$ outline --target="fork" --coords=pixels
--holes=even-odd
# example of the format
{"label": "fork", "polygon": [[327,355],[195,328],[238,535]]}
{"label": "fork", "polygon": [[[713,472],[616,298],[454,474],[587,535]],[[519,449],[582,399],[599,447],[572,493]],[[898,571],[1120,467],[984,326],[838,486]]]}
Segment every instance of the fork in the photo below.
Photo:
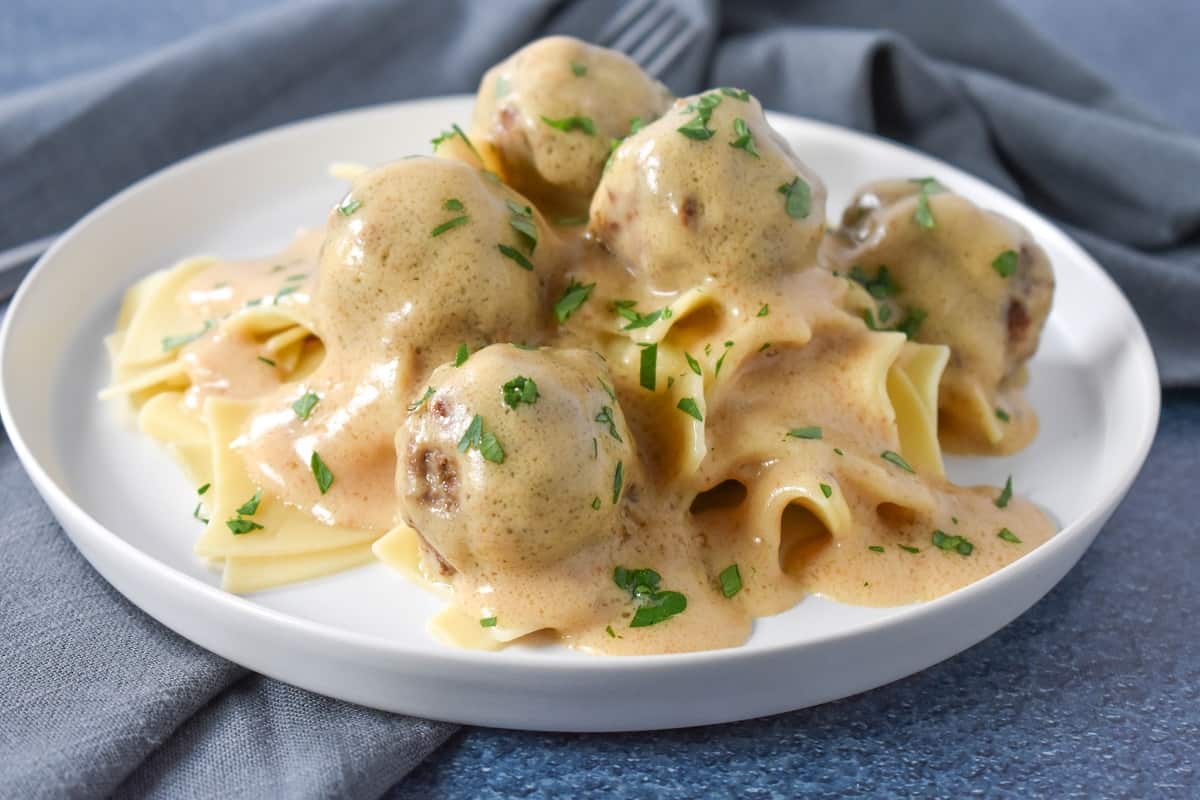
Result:
{"label": "fork", "polygon": [[[699,38],[700,30],[694,20],[671,3],[660,0],[629,0],[605,25],[596,36],[596,44],[623,52],[655,78],[661,78],[667,69]],[[14,293],[28,269],[62,234],[57,233],[0,252],[0,304]]]}

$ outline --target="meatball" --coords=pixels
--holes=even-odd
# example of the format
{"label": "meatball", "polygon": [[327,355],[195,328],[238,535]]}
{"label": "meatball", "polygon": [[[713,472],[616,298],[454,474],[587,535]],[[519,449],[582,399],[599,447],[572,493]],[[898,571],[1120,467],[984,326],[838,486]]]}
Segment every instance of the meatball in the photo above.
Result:
{"label": "meatball", "polygon": [[824,226],[825,187],[818,176],[796,158],[785,141],[766,123],[759,101],[743,91],[726,89],[679,100],[665,116],[624,141],[615,152],[591,204],[590,229],[593,235],[657,289],[672,290],[693,286],[710,277],[725,282],[766,280],[813,264]]}
{"label": "meatball", "polygon": [[449,359],[462,341],[476,346],[493,341],[527,341],[535,339],[544,313],[544,282],[557,259],[558,244],[537,211],[529,207],[525,199],[480,170],[456,160],[417,157],[394,162],[365,173],[354,181],[349,195],[331,212],[319,262],[318,290],[313,293],[318,332],[332,354],[369,347],[378,342],[398,352],[413,352],[432,365]]}
{"label": "meatball", "polygon": [[610,150],[610,142],[628,134],[634,118],[647,122],[660,116],[670,104],[671,94],[622,53],[593,46],[573,38],[558,36],[535,41],[488,71],[480,84],[475,105],[472,137],[486,154],[491,156],[507,182],[543,206],[574,215],[585,212]]}
{"label": "meatball", "polygon": [[403,514],[447,568],[477,578],[481,575],[524,575],[549,568],[600,543],[613,541],[621,530],[621,509],[634,484],[635,462],[631,437],[620,408],[603,387],[612,380],[598,355],[585,350],[526,350],[498,343],[473,354],[461,366],[443,365],[429,377],[433,391],[408,418],[395,438],[398,456],[397,487]]}
{"label": "meatball", "polygon": [[951,414],[963,405],[962,398],[978,386],[993,401],[1000,390],[1023,381],[1023,365],[1034,353],[1051,304],[1055,279],[1047,256],[1022,226],[999,214],[985,210],[929,179],[881,181],[860,189],[845,212],[841,229],[827,240],[823,255],[829,266],[864,284],[879,306],[867,319],[874,327],[897,327],[919,341],[949,345],[952,353],[943,381],[940,405]]}

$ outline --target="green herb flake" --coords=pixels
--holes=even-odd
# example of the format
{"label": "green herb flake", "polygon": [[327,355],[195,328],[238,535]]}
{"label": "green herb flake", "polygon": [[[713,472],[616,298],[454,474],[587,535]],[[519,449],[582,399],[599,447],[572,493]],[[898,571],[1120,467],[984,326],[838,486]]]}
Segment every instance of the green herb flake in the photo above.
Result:
{"label": "green herb flake", "polygon": [[677,128],[677,132],[695,141],[704,141],[709,139],[714,135],[715,131],[708,127],[708,117],[699,115],[683,125]]}
{"label": "green herb flake", "polygon": [[840,456],[844,456],[844,452],[839,448],[836,447],[832,449],[834,453]]}
{"label": "green herb flake", "polygon": [[277,366],[275,361],[263,356],[257,356],[257,360],[273,368]]}
{"label": "green herb flake", "polygon": [[497,626],[497,617],[491,616],[492,617],[481,618],[479,623],[482,628],[491,628]]}
{"label": "green herb flake", "polygon": [[512,214],[510,225],[521,237],[529,252],[532,256],[538,242],[538,232],[532,216],[532,208],[528,206],[522,206],[510,200],[506,204]]}
{"label": "green herb flake", "polygon": [[468,360],[470,353],[467,343],[463,342],[458,346],[453,364],[456,367],[460,367]]}
{"label": "green herb flake", "polygon": [[208,492],[211,487],[211,483],[205,483],[197,489],[197,495],[202,496]]}
{"label": "green herb flake", "polygon": [[560,226],[574,226],[585,225],[590,221],[588,216],[581,215],[579,216],[569,216],[556,218],[555,223]]}
{"label": "green herb flake", "polygon": [[997,419],[1001,420],[1001,421],[1006,423],[1010,422],[1011,418],[1008,412],[1001,408],[997,407],[994,412]]}
{"label": "green herb flake", "polygon": [[591,509],[598,511],[602,506],[602,502],[599,496],[595,496],[591,504]]}
{"label": "green herb flake", "polygon": [[929,195],[922,189],[917,198],[917,208],[912,219],[922,228],[928,230],[934,228],[936,223],[929,202]]}
{"label": "green herb flake", "polygon": [[886,450],[881,453],[881,457],[885,460],[893,464],[910,473],[915,473],[915,471],[904,458],[894,451]]}
{"label": "green herb flake", "polygon": [[479,152],[475,147],[469,138],[457,124],[451,124],[451,131],[444,131],[431,141],[435,152],[441,143],[457,136],[462,139],[467,146],[476,156],[481,158]]}
{"label": "green herb flake", "polygon": [[877,545],[871,545],[867,549],[873,552],[880,553],[884,553],[886,549],[882,546]]}
{"label": "green herb flake", "polygon": [[534,265],[519,251],[514,248],[503,244],[498,244],[498,249],[501,254],[517,263],[517,265],[526,270],[530,271],[534,271]]}
{"label": "green herb flake", "polygon": [[735,139],[729,143],[732,148],[745,150],[744,151],[755,158],[761,158],[755,146],[752,133],[743,118],[734,118],[733,125]]}
{"label": "green herb flake", "polygon": [[445,200],[442,207],[446,210],[455,211],[460,211],[464,209],[463,203],[458,198],[450,198]]}
{"label": "green herb flake", "polygon": [[236,511],[237,514],[245,516],[253,516],[257,511],[261,501],[262,495],[261,490],[257,490],[251,498],[242,504]]}
{"label": "green herb flake", "polygon": [[766,341],[759,349],[757,352],[761,353],[771,348],[772,343]]}
{"label": "green herb flake", "polygon": [[750,97],[750,93],[746,90],[727,87],[722,87],[720,90],[721,94],[745,102],[749,101]]}
{"label": "green herb flake", "polygon": [[916,554],[920,552],[919,548],[903,544],[898,544],[897,546],[904,551],[912,554]]}
{"label": "green herb flake", "polygon": [[596,284],[581,284],[572,279],[561,298],[555,303],[553,308],[555,316],[559,323],[563,323],[588,300]]}
{"label": "green herb flake", "polygon": [[575,61],[570,61],[571,72],[577,77],[584,77],[587,73],[587,66]]}
{"label": "green herb flake", "polygon": [[741,590],[743,585],[738,565],[735,563],[727,567],[719,573],[718,579],[722,593],[725,598],[732,598]]}
{"label": "green herb flake", "polygon": [[932,541],[933,545],[944,551],[951,552],[957,552],[963,556],[968,556],[973,552],[974,546],[962,536],[949,536],[939,529],[932,532]]}
{"label": "green herb flake", "polygon": [[896,331],[904,333],[909,340],[914,340],[921,325],[927,316],[927,312],[923,310],[915,308],[908,308],[906,318],[895,327]]}
{"label": "green herb flake", "polygon": [[505,460],[506,454],[496,435],[489,431],[482,434],[481,440],[479,446],[479,450],[484,459],[492,463],[499,464],[503,464]]}
{"label": "green herb flake", "polygon": [[778,187],[778,191],[785,196],[785,211],[791,217],[797,219],[804,219],[808,217],[811,211],[811,186],[797,175],[790,183],[785,183]]}
{"label": "green herb flake", "polygon": [[597,422],[608,426],[608,432],[616,441],[621,442],[623,441],[620,436],[617,428],[612,408],[606,405],[601,407],[601,410],[593,420]]}
{"label": "green herb flake", "polygon": [[522,376],[517,376],[502,385],[502,399],[505,405],[512,409],[516,409],[519,404],[523,403],[529,405],[535,404],[539,397],[537,385],[533,379]]}
{"label": "green herb flake", "polygon": [[429,386],[420,398],[407,406],[407,410],[409,414],[413,413],[419,409],[432,397],[435,392],[433,387]]}
{"label": "green herb flake", "polygon": [[899,288],[892,280],[887,266],[880,265],[875,276],[871,277],[860,265],[853,265],[848,275],[849,279],[864,287],[873,298],[884,299],[895,296],[899,292]]}
{"label": "green herb flake", "polygon": [[692,357],[689,353],[685,352],[685,358],[690,369],[697,375],[702,375],[702,369],[697,360]]}
{"label": "green herb flake", "polygon": [[675,591],[660,591],[648,596],[642,599],[642,604],[635,613],[629,627],[646,627],[658,624],[686,610],[687,602],[685,595]]}
{"label": "green herb flake", "polygon": [[703,422],[703,416],[694,398],[686,397],[681,399],[677,405],[677,409],[699,421]]}
{"label": "green herb flake", "polygon": [[755,317],[764,317],[768,316],[769,312],[769,304],[763,304],[757,313]]}
{"label": "green herb flake", "polygon": [[242,535],[257,530],[263,529],[262,525],[251,520],[239,519],[231,519],[226,521],[226,525],[234,535]]}
{"label": "green herb flake", "polygon": [[822,439],[823,435],[822,427],[817,426],[810,426],[806,427],[795,428],[788,431],[787,436],[794,438],[816,440]]}
{"label": "green herb flake", "polygon": [[998,497],[994,501],[995,506],[1002,509],[1007,507],[1012,497],[1013,491],[1011,474],[1007,479],[1006,483]]}
{"label": "green herb flake", "polygon": [[312,473],[315,479],[319,490],[322,495],[326,494],[334,481],[334,476],[318,453],[314,450],[311,457],[310,464]]}
{"label": "green herb flake", "polygon": [[640,358],[639,380],[642,387],[652,392],[656,390],[657,343],[642,346]]}
{"label": "green herb flake", "polygon": [[616,396],[614,390],[602,379],[604,378],[597,377],[598,383],[605,393],[609,396],[611,400],[616,401]]}
{"label": "green herb flake", "polygon": [[274,304],[278,304],[281,299],[296,292],[299,288],[296,286],[285,286],[276,293],[273,300]]}
{"label": "green herb flake", "polygon": [[997,534],[998,538],[1010,543],[1017,544],[1021,544],[1022,540],[1020,539],[1007,528],[1002,528]]}
{"label": "green herb flake", "polygon": [[200,330],[192,333],[166,336],[162,340],[162,348],[165,353],[181,347],[197,340],[210,330],[214,325],[213,320],[205,320]]}
{"label": "green herb flake", "polygon": [[595,136],[595,126],[593,121],[590,117],[582,116],[572,116],[558,119],[554,119],[544,116],[540,116],[543,122],[553,128],[565,133],[578,130],[589,136]]}
{"label": "green herb flake", "polygon": [[714,370],[714,378],[718,376],[722,368],[724,362],[729,353],[730,349],[734,343],[728,340],[725,344],[725,350],[715,363]]}
{"label": "green herb flake", "polygon": [[614,505],[618,503],[621,494],[623,483],[623,461],[618,461],[614,471],[612,501]]}
{"label": "green herb flake", "polygon": [[819,486],[820,490],[824,496],[824,497],[829,498],[831,497],[833,492],[832,487],[824,483],[820,483]]}
{"label": "green herb flake", "polygon": [[1018,260],[1018,256],[1016,252],[1010,249],[1002,252],[992,261],[992,266],[999,276],[1003,278],[1007,278],[1014,274],[1017,268]]}
{"label": "green herb flake", "polygon": [[348,197],[337,207],[338,213],[342,216],[349,217],[362,207],[363,203],[359,200]]}
{"label": "green herb flake", "polygon": [[614,631],[611,625],[607,625],[605,630],[608,635],[612,638],[618,638]]}
{"label": "green herb flake", "polygon": [[478,447],[481,441],[483,421],[481,416],[476,413],[457,445],[457,449],[461,452],[465,452],[472,447]]}
{"label": "green herb flake", "polygon": [[292,404],[292,408],[297,417],[303,420],[307,420],[316,404],[319,402],[319,396],[312,392],[307,392],[299,398]]}
{"label": "green herb flake", "polygon": [[200,521],[205,524],[209,524],[210,519],[201,515],[200,512],[202,508],[202,503],[198,502],[194,508],[192,515],[194,518]]}
{"label": "green herb flake", "polygon": [[431,233],[431,238],[439,236],[455,228],[466,224],[469,220],[469,216],[462,215],[451,219],[435,227]]}

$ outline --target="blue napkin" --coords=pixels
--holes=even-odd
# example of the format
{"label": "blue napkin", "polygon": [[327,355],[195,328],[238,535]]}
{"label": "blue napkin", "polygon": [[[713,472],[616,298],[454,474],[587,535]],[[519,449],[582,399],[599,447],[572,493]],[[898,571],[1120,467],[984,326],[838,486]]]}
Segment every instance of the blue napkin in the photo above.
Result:
{"label": "blue napkin", "polygon": [[[1048,43],[997,2],[877,3],[843,0],[788,5],[748,0],[725,6],[701,0],[673,0],[699,31],[695,45],[661,77],[679,95],[720,84],[749,87],[767,106],[876,132],[922,148],[1003,187],[1066,226],[1118,280],[1148,326],[1166,386],[1200,386],[1200,350],[1193,314],[1200,292],[1200,141],[1167,129]],[[0,443],[0,738],[0,796],[378,796],[454,732],[454,726],[389,715],[330,700],[251,674],[182,640],[134,609],[94,574],[63,536],[16,463],[6,439]],[[192,152],[292,119],[375,102],[473,90],[483,70],[535,36],[561,32],[589,39],[613,13],[616,3],[513,0],[504,4],[461,2],[319,2],[278,6],[101,70],[0,99],[0,250],[61,229],[123,186]]]}

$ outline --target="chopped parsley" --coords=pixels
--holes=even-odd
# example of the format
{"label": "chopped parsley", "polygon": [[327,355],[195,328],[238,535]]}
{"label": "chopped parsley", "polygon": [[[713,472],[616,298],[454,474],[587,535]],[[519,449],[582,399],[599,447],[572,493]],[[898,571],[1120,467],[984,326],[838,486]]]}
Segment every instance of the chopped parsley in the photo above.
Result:
{"label": "chopped parsley", "polygon": [[242,504],[236,511],[237,514],[245,516],[253,516],[257,512],[261,499],[261,490],[257,490],[251,498]]}
{"label": "chopped parsley", "polygon": [[686,397],[681,399],[677,405],[677,408],[698,421],[703,422],[703,416],[694,398]]}
{"label": "chopped parsley", "polygon": [[685,358],[690,369],[697,375],[702,375],[702,369],[697,360],[692,357],[689,353],[685,352]]}
{"label": "chopped parsley", "polygon": [[588,299],[596,284],[581,284],[572,279],[561,298],[555,303],[553,308],[555,316],[559,323],[565,322]]}
{"label": "chopped parsley", "polygon": [[769,304],[763,304],[755,316],[759,317],[766,317],[769,313]]}
{"label": "chopped parsley", "polygon": [[619,501],[623,485],[623,461],[618,461],[614,471],[612,501],[614,505]]}
{"label": "chopped parsley", "polygon": [[587,73],[587,69],[586,65],[575,61],[570,61],[571,72],[577,77],[584,77]]}
{"label": "chopped parsley", "polygon": [[913,554],[919,553],[920,549],[909,545],[901,544],[897,544],[898,547],[906,552]]}
{"label": "chopped parsley", "polygon": [[588,216],[581,215],[579,216],[574,216],[560,217],[555,220],[556,224],[562,226],[572,226],[585,225],[590,221]]}
{"label": "chopped parsley", "polygon": [[648,328],[660,319],[669,319],[673,313],[669,306],[654,311],[644,315],[635,310],[636,301],[630,300],[619,300],[614,302],[613,309],[616,314],[630,323],[621,330],[625,331],[637,329]]}
{"label": "chopped parsley", "polygon": [[879,266],[876,276],[872,278],[860,265],[853,265],[848,275],[851,280],[863,286],[871,296],[877,299],[884,299],[895,296],[900,289],[892,280],[888,268],[884,265]]}
{"label": "chopped parsley", "polygon": [[725,349],[721,356],[718,359],[715,364],[714,371],[714,377],[719,376],[720,371],[727,356],[734,343],[731,341],[726,341],[724,345]]}
{"label": "chopped parsley", "polygon": [[483,431],[483,420],[481,416],[476,414],[458,443],[456,448],[461,452],[465,452],[472,447],[478,450],[484,459],[493,463],[502,464],[505,459],[505,453],[502,446],[494,433]]}
{"label": "chopped parsley", "polygon": [[413,413],[419,409],[432,397],[435,392],[434,388],[429,385],[423,395],[417,400],[407,406],[407,410],[409,414]]}
{"label": "chopped parsley", "polygon": [[595,136],[595,126],[593,121],[590,117],[582,116],[573,116],[557,119],[552,119],[543,115],[541,118],[543,122],[551,127],[563,132],[568,133],[575,130],[579,130],[589,136]]}
{"label": "chopped parsley", "polygon": [[819,486],[820,490],[824,496],[824,497],[829,498],[831,497],[833,492],[832,487],[824,483],[820,483]]}
{"label": "chopped parsley", "polygon": [[505,405],[512,409],[516,409],[518,405],[522,403],[532,405],[536,403],[539,397],[538,387],[533,379],[522,376],[517,376],[502,385],[502,399]]}
{"label": "chopped parsley", "polygon": [[194,508],[192,514],[194,518],[200,521],[205,524],[209,524],[210,519],[201,515],[200,512],[203,506],[202,502],[198,502]]}
{"label": "chopped parsley", "polygon": [[895,465],[908,472],[915,473],[915,471],[907,462],[904,458],[894,451],[886,450],[881,453],[881,457],[885,460]]}
{"label": "chopped parsley", "polygon": [[484,459],[490,462],[498,464],[502,464],[505,459],[505,452],[501,444],[495,434],[489,431],[484,433],[479,446],[479,450]]}
{"label": "chopped parsley", "polygon": [[718,576],[718,580],[724,597],[731,598],[737,594],[742,588],[742,581],[738,565],[735,562],[720,572]]}
{"label": "chopped parsley", "polygon": [[256,357],[260,362],[264,363],[271,367],[276,367],[277,365],[275,361],[260,355]]}
{"label": "chopped parsley", "polygon": [[613,629],[611,625],[607,625],[605,630],[608,635],[612,638],[618,638]]}
{"label": "chopped parsley", "polygon": [[492,617],[481,618],[479,623],[482,628],[489,628],[497,626],[497,617],[491,616]]}
{"label": "chopped parsley", "polygon": [[445,200],[442,207],[446,210],[456,211],[460,211],[464,209],[463,203],[458,198],[450,198]]}
{"label": "chopped parsley", "polygon": [[316,404],[319,402],[319,396],[312,392],[307,392],[299,398],[292,404],[292,408],[295,414],[302,420],[307,420]]}
{"label": "chopped parsley", "polygon": [[353,214],[362,207],[363,203],[359,200],[348,197],[336,208],[339,214],[347,217]]}
{"label": "chopped parsley", "polygon": [[844,456],[844,452],[839,448],[836,447],[832,449],[834,453],[840,456]]}
{"label": "chopped parsley", "polygon": [[968,556],[973,552],[974,546],[963,537],[958,535],[950,536],[939,530],[935,530],[932,534],[932,541],[933,545],[944,551],[955,551],[964,556]]}
{"label": "chopped parsley", "polygon": [[760,349],[756,352],[761,353],[771,348],[772,344],[771,342],[766,342],[759,348]]}
{"label": "chopped parsley", "polygon": [[591,504],[591,508],[598,511],[602,506],[602,502],[599,496],[595,496]]}
{"label": "chopped parsley", "polygon": [[612,400],[616,400],[615,392],[613,390],[603,379],[598,376],[597,379],[599,384],[604,391]]}
{"label": "chopped parsley", "polygon": [[456,367],[460,367],[468,360],[470,353],[467,343],[463,342],[458,346],[453,364]]}
{"label": "chopped parsley", "polygon": [[734,118],[733,125],[735,139],[729,143],[731,147],[743,150],[755,158],[761,158],[755,146],[752,133],[743,118]]}
{"label": "chopped parsley", "polygon": [[214,320],[205,320],[200,330],[192,333],[166,336],[162,340],[162,348],[165,353],[188,344],[198,339],[210,330],[214,324]]}
{"label": "chopped parsley", "polygon": [[263,529],[262,525],[251,520],[238,518],[232,519],[226,521],[226,525],[234,535],[242,535],[257,530]]}
{"label": "chopped parsley", "polygon": [[710,92],[700,97],[698,101],[690,104],[683,110],[687,112],[695,112],[697,116],[677,129],[678,132],[691,139],[698,141],[704,141],[712,137],[715,132],[708,125],[713,110],[721,101],[721,94]]}
{"label": "chopped parsley", "polygon": [[1008,412],[1001,408],[997,407],[994,412],[997,419],[998,419],[1005,423],[1010,422],[1011,418]]}
{"label": "chopped parsley", "polygon": [[1002,252],[992,261],[992,266],[1001,278],[1007,278],[1014,274],[1016,270],[1018,262],[1018,257],[1016,252],[1010,249]]}
{"label": "chopped parsley", "polygon": [[995,506],[1002,509],[1007,507],[1012,497],[1012,479],[1011,475],[1007,478],[1006,483],[998,497],[994,501]]}
{"label": "chopped parsley", "polygon": [[326,494],[330,487],[334,481],[334,476],[316,450],[314,450],[310,460],[310,467],[317,484],[319,490],[322,495]]}
{"label": "chopped parsley", "polygon": [[797,219],[803,219],[808,217],[811,211],[811,186],[797,175],[790,183],[784,183],[778,187],[778,192],[785,196],[785,211],[791,217]]}
{"label": "chopped parsley", "polygon": [[538,233],[533,218],[532,208],[528,206],[523,206],[510,200],[505,202],[512,215],[509,225],[520,235],[528,250],[532,256],[538,242]]}
{"label": "chopped parsley", "polygon": [[431,237],[437,237],[455,228],[466,224],[469,220],[469,215],[462,215],[453,218],[435,227],[431,233]]}
{"label": "chopped parsley", "polygon": [[1002,528],[997,534],[998,538],[1010,543],[1021,544],[1022,540],[1020,539],[1007,528]]}
{"label": "chopped parsley", "polygon": [[498,244],[498,249],[501,254],[517,263],[517,265],[526,270],[530,271],[534,271],[534,265],[519,251],[514,248],[503,244]]}
{"label": "chopped parsley", "polygon": [[276,293],[274,297],[274,303],[277,305],[282,298],[292,294],[298,290],[298,286],[285,286]]}
{"label": "chopped parsley", "polygon": [[211,488],[211,483],[206,483],[197,488],[197,495],[202,496]]}
{"label": "chopped parsley", "polygon": [[882,546],[876,545],[871,545],[873,546],[868,546],[868,550],[878,553],[884,553],[886,549]]}
{"label": "chopped parsley", "polygon": [[656,390],[657,343],[653,343],[648,345],[643,345],[640,357],[640,361],[639,380],[642,387],[652,392]]}
{"label": "chopped parsley", "polygon": [[927,230],[935,228],[936,222],[929,203],[929,196],[946,190],[935,178],[928,178],[914,179],[910,182],[917,183],[920,187],[917,202],[917,207],[913,217],[914,221],[922,228]]}
{"label": "chopped parsley", "polygon": [[630,627],[645,627],[660,623],[684,611],[687,606],[686,597],[679,592],[660,590],[661,576],[652,569],[628,569],[617,566],[614,570],[614,583],[629,594],[639,605],[630,623]]}
{"label": "chopped parsley", "polygon": [[809,426],[805,427],[795,428],[788,431],[787,436],[802,439],[818,440],[822,438],[823,434],[822,428],[818,426]]}
{"label": "chopped parsley", "polygon": [[746,90],[727,87],[722,87],[720,90],[721,94],[730,97],[746,102],[750,99],[750,93]]}
{"label": "chopped parsley", "polygon": [[477,157],[481,157],[478,151],[468,137],[457,124],[451,124],[451,131],[444,131],[431,141],[435,152],[441,143],[457,136],[462,139],[467,146]]}
{"label": "chopped parsley", "polygon": [[623,441],[618,431],[611,406],[604,405],[594,419],[597,422],[608,426],[609,433],[613,438],[619,442]]}

